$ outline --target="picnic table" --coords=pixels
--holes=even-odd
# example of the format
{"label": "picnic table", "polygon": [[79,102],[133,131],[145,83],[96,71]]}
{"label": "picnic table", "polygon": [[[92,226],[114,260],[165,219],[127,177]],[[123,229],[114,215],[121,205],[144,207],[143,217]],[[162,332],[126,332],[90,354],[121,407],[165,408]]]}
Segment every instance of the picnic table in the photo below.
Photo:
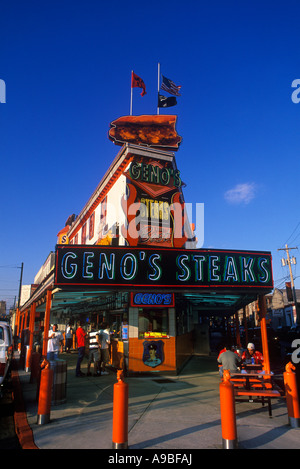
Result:
{"label": "picnic table", "polygon": [[274,381],[275,376],[273,372],[267,373],[264,370],[255,368],[255,365],[251,365],[253,369],[243,369],[238,373],[230,373],[230,380],[234,386],[235,401],[240,402],[261,402],[264,407],[265,401],[266,400],[268,404],[269,416],[272,417],[272,412],[271,399],[276,398],[280,398],[284,396],[284,393]]}

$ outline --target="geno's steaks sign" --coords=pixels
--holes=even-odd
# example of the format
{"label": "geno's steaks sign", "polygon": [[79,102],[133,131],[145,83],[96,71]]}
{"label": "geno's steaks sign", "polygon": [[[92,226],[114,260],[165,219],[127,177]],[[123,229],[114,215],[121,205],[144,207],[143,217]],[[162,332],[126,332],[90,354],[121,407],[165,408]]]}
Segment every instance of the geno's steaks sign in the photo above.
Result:
{"label": "geno's steaks sign", "polygon": [[96,245],[86,246],[56,245],[55,286],[111,286],[136,288],[145,287],[164,287],[176,289],[199,287],[252,287],[268,289],[273,288],[271,252],[218,250],[206,249],[184,250],[168,248],[164,248],[117,247]]}

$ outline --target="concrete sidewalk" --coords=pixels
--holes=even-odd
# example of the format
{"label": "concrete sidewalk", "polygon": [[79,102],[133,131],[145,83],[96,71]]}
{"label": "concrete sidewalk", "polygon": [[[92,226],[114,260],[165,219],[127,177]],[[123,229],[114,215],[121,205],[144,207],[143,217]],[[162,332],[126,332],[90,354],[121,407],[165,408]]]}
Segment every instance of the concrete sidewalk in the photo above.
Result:
{"label": "concrete sidewalk", "polygon": [[[129,386],[129,411],[128,444],[130,450],[150,449],[163,450],[222,449],[219,389],[220,380],[215,357],[194,356],[178,376],[129,377],[124,379]],[[30,383],[30,374],[18,369],[19,381],[21,385],[28,423],[31,428],[35,445],[40,449],[112,449],[113,386],[117,381],[115,372],[111,370],[107,376],[75,378],[75,370],[77,353],[63,354],[59,357],[67,361],[67,403],[51,407],[50,424],[37,425],[36,383]],[[284,399],[273,399],[272,404],[273,417],[269,418],[267,404],[263,407],[258,403],[236,403],[238,448],[253,449],[298,449],[300,445],[300,429],[292,429],[288,423],[286,403]],[[83,360],[82,371],[86,371],[87,360]]]}

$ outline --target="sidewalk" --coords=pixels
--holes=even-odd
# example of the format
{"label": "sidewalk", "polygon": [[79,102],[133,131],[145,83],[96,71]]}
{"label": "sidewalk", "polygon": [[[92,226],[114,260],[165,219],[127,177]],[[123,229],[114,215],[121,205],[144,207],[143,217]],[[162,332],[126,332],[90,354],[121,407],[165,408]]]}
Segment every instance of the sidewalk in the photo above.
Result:
{"label": "sidewalk", "polygon": [[[163,450],[222,449],[219,390],[220,380],[216,364],[216,358],[212,357],[194,356],[178,376],[129,377],[124,379],[129,386],[129,408],[128,445],[130,450],[150,449]],[[35,446],[40,449],[112,449],[113,385],[117,382],[115,371],[110,371],[108,376],[75,378],[75,370],[77,353],[63,354],[59,357],[67,361],[67,403],[51,407],[50,424],[37,425],[36,383],[30,383],[30,374],[18,369],[19,382],[21,386],[28,424],[31,429]],[[300,429],[294,429],[289,426],[285,399],[273,399],[272,404],[273,417],[269,419],[267,404],[263,407],[258,403],[236,403],[238,443],[240,449],[298,449],[300,445]],[[87,360],[83,360],[82,371],[86,371]],[[16,430],[21,434],[25,427],[22,422],[23,428]],[[23,448],[29,443],[27,436]]]}

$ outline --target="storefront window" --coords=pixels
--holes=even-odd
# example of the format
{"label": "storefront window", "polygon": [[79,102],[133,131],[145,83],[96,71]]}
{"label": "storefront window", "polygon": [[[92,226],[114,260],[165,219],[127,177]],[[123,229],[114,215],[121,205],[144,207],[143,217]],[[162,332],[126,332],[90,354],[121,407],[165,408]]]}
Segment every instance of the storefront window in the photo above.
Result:
{"label": "storefront window", "polygon": [[113,338],[121,338],[122,324],[122,316],[120,315],[115,315],[115,314],[110,316],[110,330]]}
{"label": "storefront window", "polygon": [[139,338],[155,338],[168,337],[169,332],[168,321],[168,308],[139,308]]}
{"label": "storefront window", "polygon": [[110,324],[110,329],[112,337],[124,340],[128,340],[128,321],[127,317],[128,317],[126,312],[122,312],[121,314],[110,314],[109,318]]}

